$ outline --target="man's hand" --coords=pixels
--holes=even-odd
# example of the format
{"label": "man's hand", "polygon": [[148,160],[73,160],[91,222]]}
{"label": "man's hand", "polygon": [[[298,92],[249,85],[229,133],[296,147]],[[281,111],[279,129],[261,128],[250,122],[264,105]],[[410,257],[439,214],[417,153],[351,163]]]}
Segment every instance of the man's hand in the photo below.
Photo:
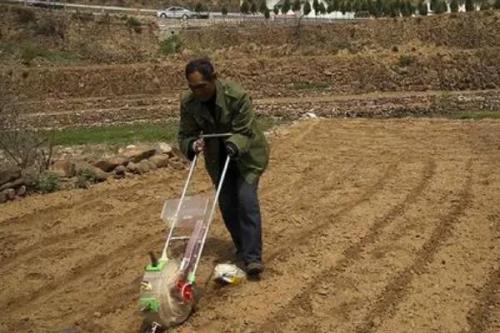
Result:
{"label": "man's hand", "polygon": [[205,143],[203,138],[198,138],[200,139],[195,140],[192,145],[192,149],[195,154],[199,154],[200,152],[204,151],[205,147]]}
{"label": "man's hand", "polygon": [[238,155],[238,150],[237,146],[233,143],[228,141],[228,142],[225,143],[226,151],[227,155],[232,159],[237,157]]}

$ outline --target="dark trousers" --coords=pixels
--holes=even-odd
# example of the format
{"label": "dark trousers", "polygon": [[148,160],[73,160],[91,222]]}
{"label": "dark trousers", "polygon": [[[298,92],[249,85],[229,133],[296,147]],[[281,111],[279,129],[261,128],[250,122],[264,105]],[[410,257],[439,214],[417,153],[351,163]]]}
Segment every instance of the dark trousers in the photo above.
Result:
{"label": "dark trousers", "polygon": [[246,264],[253,262],[261,262],[262,258],[261,215],[257,192],[258,188],[258,182],[251,184],[247,183],[241,175],[233,161],[231,161],[223,184],[219,198],[219,204],[224,222],[231,236],[237,252]]}

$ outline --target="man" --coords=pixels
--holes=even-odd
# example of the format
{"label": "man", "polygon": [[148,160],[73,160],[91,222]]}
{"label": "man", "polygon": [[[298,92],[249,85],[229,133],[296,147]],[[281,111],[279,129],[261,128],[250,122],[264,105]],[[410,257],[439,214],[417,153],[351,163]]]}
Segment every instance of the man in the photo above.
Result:
{"label": "man", "polygon": [[[183,153],[191,160],[197,154],[203,151],[205,158],[205,166],[215,186],[219,183],[226,156],[231,158],[219,199],[219,204],[225,224],[236,248],[236,256],[241,260],[248,275],[258,277],[263,270],[262,255],[261,216],[257,193],[259,179],[267,166],[269,158],[269,147],[263,134],[257,125],[250,98],[240,86],[233,82],[218,79],[213,66],[208,59],[197,59],[188,63],[185,69],[185,75],[191,92],[185,95],[181,100],[180,127],[178,135],[179,145]],[[232,133],[229,137],[199,139],[200,134]]]}

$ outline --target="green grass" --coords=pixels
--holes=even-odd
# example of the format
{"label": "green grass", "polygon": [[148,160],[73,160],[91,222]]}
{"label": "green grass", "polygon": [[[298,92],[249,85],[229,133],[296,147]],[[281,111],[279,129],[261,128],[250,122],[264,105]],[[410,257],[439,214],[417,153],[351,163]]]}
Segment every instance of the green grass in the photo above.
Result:
{"label": "green grass", "polygon": [[[142,142],[175,142],[178,130],[178,121],[172,121],[157,123],[143,123],[103,126],[99,127],[90,127],[70,128],[51,132],[50,135],[55,145],[67,146],[91,144],[124,145]],[[274,117],[260,116],[257,119],[261,129],[265,131],[272,127],[279,125],[286,121]]]}
{"label": "green grass", "polygon": [[174,141],[177,134],[178,122],[175,121],[160,123],[151,123],[129,124],[95,127],[70,128],[56,131],[51,133],[54,145],[70,146],[74,145],[93,144],[123,145],[140,142],[147,142],[164,141],[169,142]]}

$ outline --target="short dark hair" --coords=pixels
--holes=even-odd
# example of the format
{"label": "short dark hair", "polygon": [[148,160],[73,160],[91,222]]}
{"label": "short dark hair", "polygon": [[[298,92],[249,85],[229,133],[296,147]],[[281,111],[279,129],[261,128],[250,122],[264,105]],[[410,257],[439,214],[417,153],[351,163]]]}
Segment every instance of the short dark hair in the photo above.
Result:
{"label": "short dark hair", "polygon": [[205,80],[212,80],[214,77],[214,68],[209,58],[201,58],[199,59],[195,59],[190,61],[186,66],[185,71],[185,75],[187,79],[190,74],[191,74],[195,72],[199,72],[203,76]]}

